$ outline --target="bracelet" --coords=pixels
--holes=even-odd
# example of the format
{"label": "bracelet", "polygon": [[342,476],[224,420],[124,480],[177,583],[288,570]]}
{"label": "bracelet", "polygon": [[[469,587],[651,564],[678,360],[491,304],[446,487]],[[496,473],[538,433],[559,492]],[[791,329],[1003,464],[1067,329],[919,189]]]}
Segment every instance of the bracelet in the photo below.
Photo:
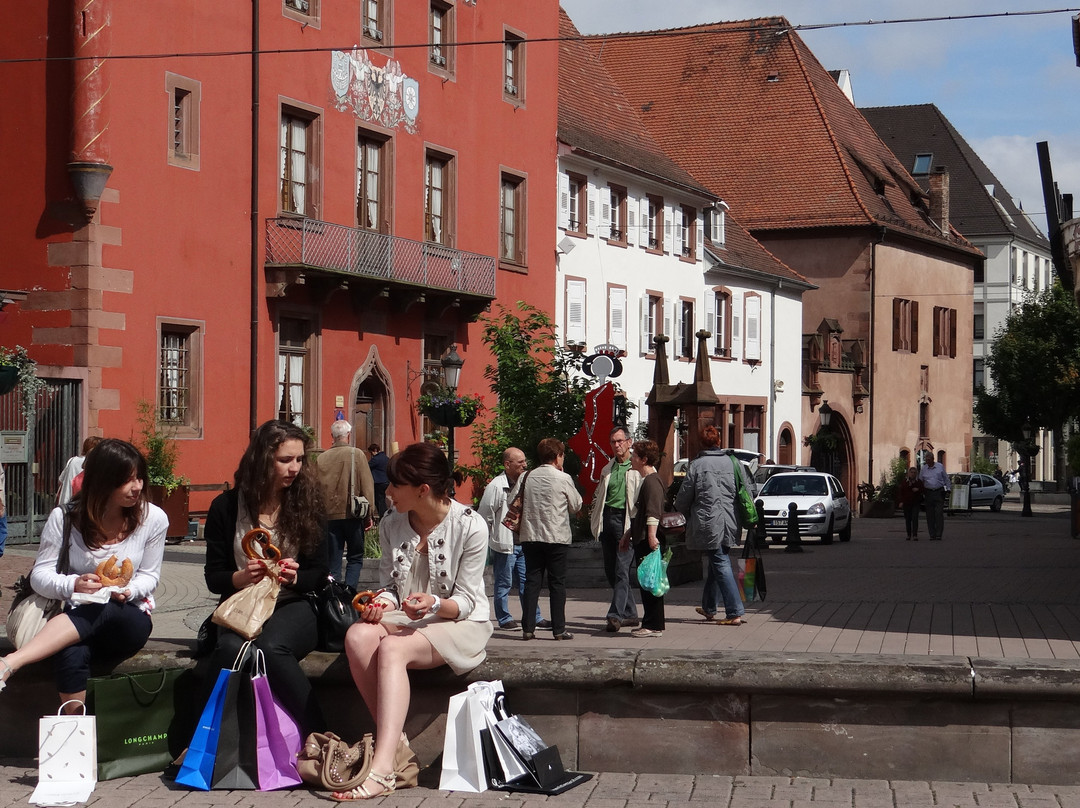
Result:
{"label": "bracelet", "polygon": [[433,604],[429,608],[428,613],[432,615],[436,615],[440,611],[442,604],[441,598],[435,594]]}

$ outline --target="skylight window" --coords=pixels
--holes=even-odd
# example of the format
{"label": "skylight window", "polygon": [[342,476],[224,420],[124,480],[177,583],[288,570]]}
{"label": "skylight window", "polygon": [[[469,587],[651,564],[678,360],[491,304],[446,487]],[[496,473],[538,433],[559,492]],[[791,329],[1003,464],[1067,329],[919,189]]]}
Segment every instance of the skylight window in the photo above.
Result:
{"label": "skylight window", "polygon": [[930,173],[933,157],[932,153],[924,153],[915,155],[914,165],[912,171],[913,175],[926,175]]}

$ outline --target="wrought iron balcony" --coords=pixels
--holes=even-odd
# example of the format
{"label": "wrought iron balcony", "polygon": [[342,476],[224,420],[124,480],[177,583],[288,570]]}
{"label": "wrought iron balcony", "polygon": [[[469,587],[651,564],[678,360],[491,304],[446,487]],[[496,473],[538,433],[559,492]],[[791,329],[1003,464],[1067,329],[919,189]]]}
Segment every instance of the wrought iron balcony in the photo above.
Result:
{"label": "wrought iron balcony", "polygon": [[457,298],[482,299],[485,304],[495,297],[496,262],[493,257],[454,249],[437,243],[421,242],[362,229],[309,219],[281,217],[266,220],[266,269],[293,270],[305,275],[314,273],[330,276],[338,280],[356,279],[390,292],[404,288],[414,291],[439,293]]}

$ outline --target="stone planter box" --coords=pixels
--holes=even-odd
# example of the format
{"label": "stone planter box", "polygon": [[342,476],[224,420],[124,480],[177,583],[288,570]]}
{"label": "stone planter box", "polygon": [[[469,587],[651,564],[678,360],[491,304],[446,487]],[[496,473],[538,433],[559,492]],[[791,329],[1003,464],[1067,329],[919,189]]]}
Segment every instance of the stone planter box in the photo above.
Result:
{"label": "stone planter box", "polygon": [[896,514],[897,510],[896,506],[893,502],[883,501],[871,500],[860,503],[860,516],[867,518],[891,518]]}

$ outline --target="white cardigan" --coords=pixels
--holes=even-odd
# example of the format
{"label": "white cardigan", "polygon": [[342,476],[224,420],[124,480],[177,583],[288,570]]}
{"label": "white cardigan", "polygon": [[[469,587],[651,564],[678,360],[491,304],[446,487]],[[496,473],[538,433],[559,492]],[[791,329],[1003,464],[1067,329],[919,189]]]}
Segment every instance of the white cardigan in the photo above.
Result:
{"label": "white cardigan", "polygon": [[[489,621],[490,609],[483,578],[488,546],[487,524],[475,511],[456,501],[452,501],[447,516],[428,536],[429,592],[443,599],[450,598],[457,603],[459,610],[458,620]],[[388,590],[379,597],[391,602],[394,609],[401,609],[400,599],[412,593],[398,591],[407,580],[420,538],[409,523],[408,514],[390,510],[378,525],[382,553],[380,561],[380,586]]]}
{"label": "white cardigan", "polygon": [[146,612],[153,608],[152,594],[159,582],[169,518],[159,507],[149,503],[140,525],[121,542],[94,550],[88,549],[79,530],[73,526],[71,530],[69,553],[69,575],[57,575],[56,564],[62,544],[64,508],[53,508],[41,535],[41,542],[30,577],[33,590],[46,598],[63,600],[70,603],[78,576],[95,571],[98,565],[115,555],[120,563],[130,558],[135,571],[126,589],[130,592],[130,602],[140,603]]}

